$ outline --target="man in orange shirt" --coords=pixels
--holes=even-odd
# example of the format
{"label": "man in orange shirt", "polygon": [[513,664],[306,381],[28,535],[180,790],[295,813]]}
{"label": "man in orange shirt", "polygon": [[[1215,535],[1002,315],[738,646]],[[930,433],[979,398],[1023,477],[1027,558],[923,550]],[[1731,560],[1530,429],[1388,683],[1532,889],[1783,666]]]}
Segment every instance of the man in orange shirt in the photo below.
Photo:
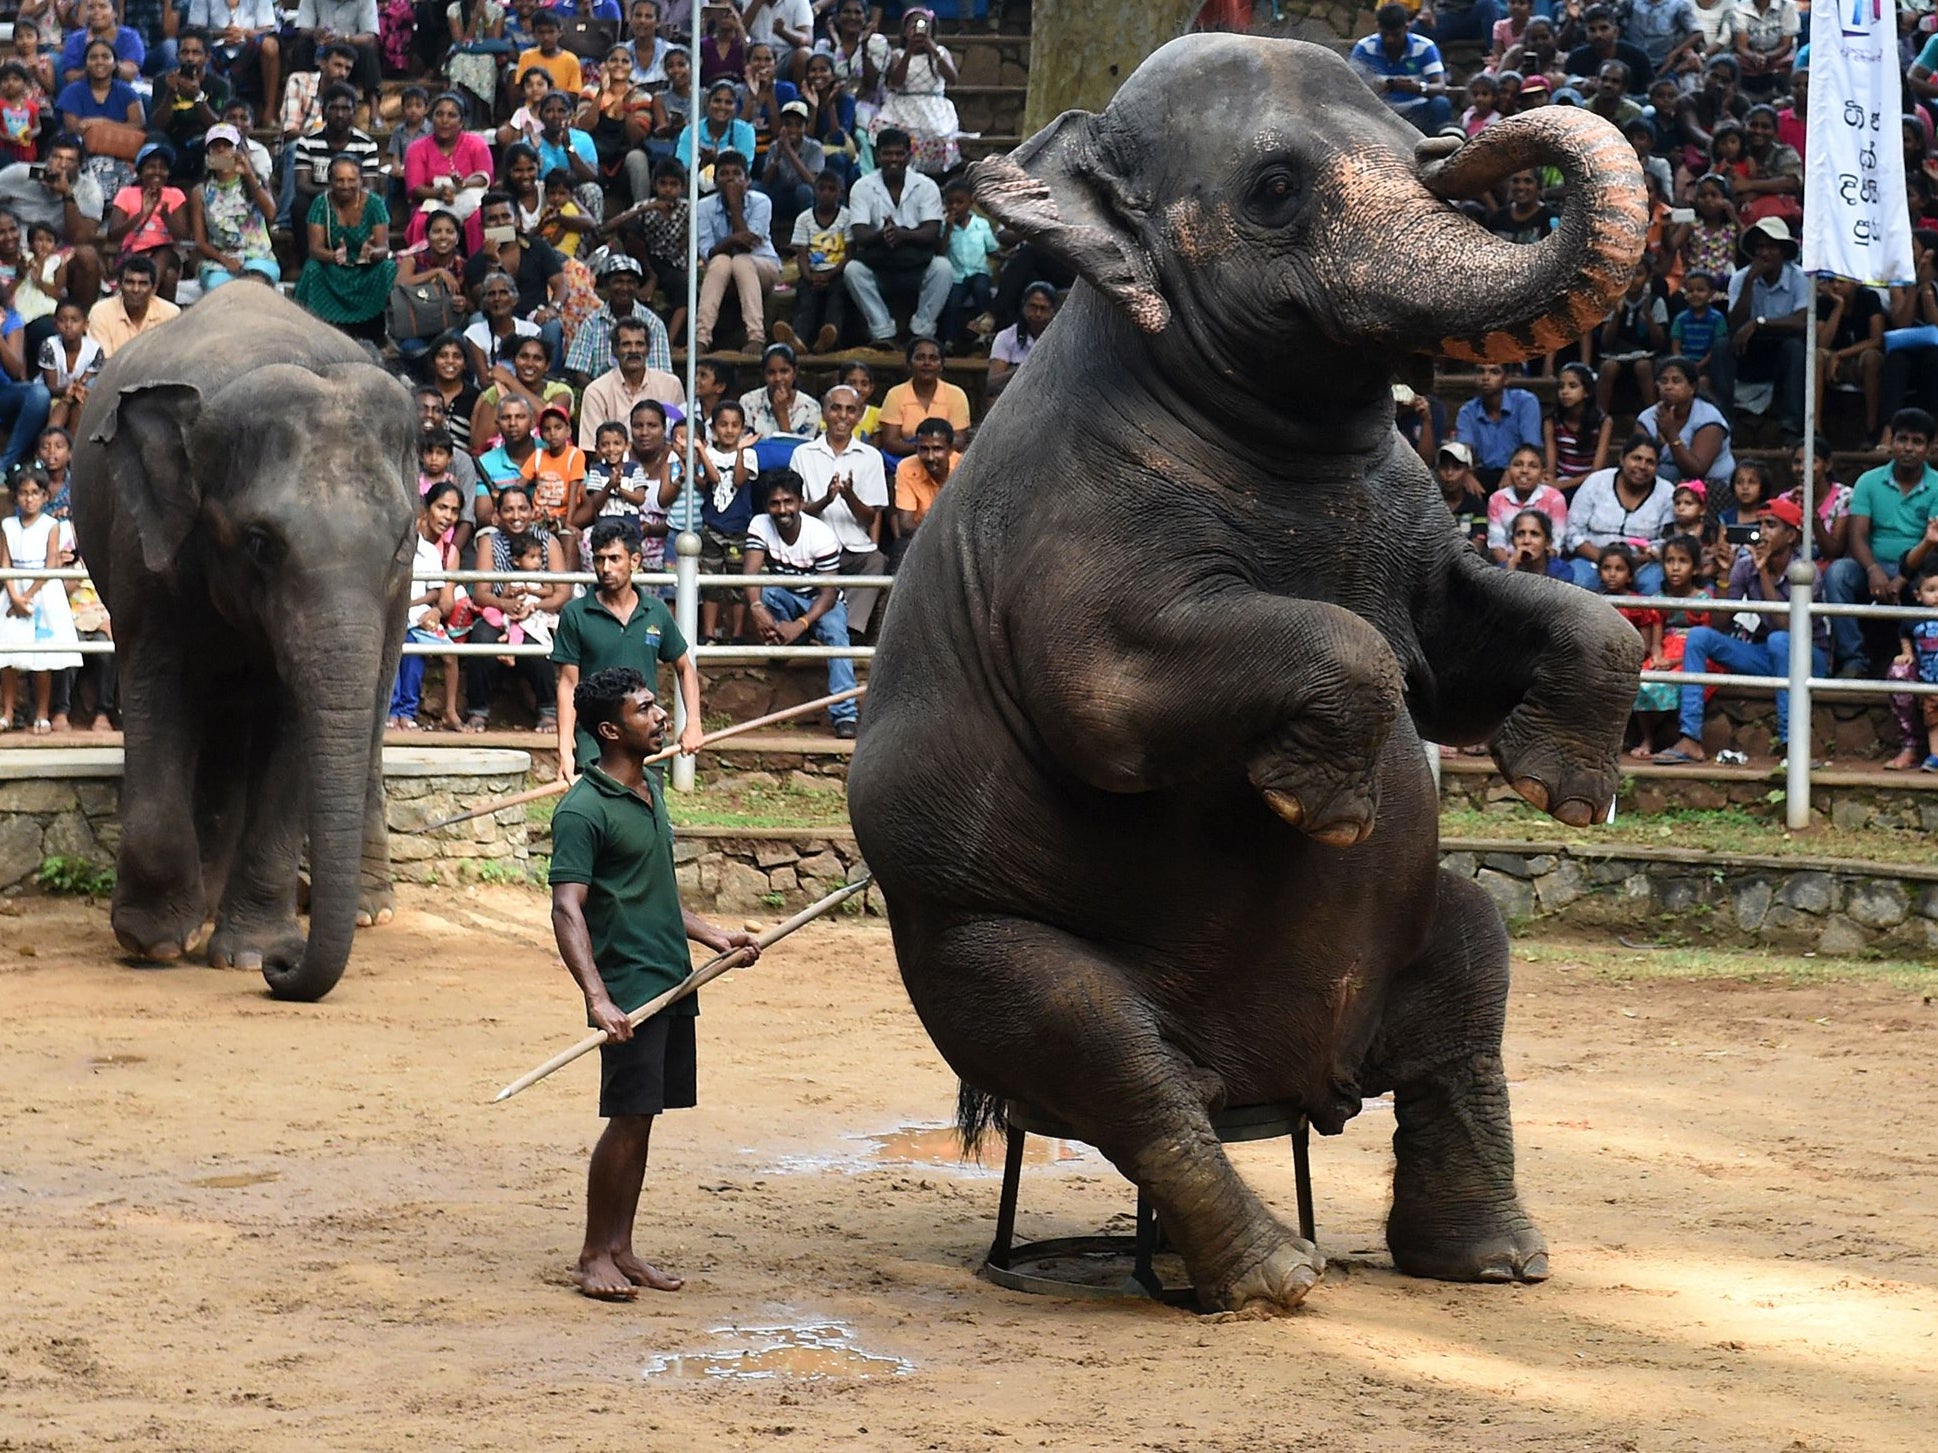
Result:
{"label": "man in orange shirt", "polygon": [[947,482],[961,455],[954,447],[954,429],[947,419],[927,418],[917,425],[914,434],[915,452],[901,461],[896,470],[893,493],[897,525],[894,553],[897,563],[919,525],[928,515],[940,490]]}

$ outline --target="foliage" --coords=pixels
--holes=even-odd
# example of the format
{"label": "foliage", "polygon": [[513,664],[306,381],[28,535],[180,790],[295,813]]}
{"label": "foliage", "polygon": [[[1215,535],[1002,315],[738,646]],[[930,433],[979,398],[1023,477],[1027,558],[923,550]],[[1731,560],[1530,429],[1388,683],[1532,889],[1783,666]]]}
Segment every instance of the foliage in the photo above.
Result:
{"label": "foliage", "polygon": [[1923,864],[1931,862],[1929,841],[1923,834],[1879,829],[1852,831],[1822,825],[1797,833],[1740,806],[1717,809],[1672,809],[1644,816],[1618,814],[1616,822],[1573,829],[1519,802],[1481,812],[1470,808],[1443,809],[1440,825],[1441,836],[1610,846],[1629,844],[1761,856],[1798,856]]}
{"label": "foliage", "polygon": [[1671,944],[1654,949],[1587,941],[1564,934],[1516,943],[1515,959],[1583,970],[1600,979],[1616,981],[1656,979],[1727,980],[1797,984],[1881,980],[1895,987],[1929,995],[1938,990],[1938,966],[1902,960],[1833,957],[1774,947],[1722,948]]}
{"label": "foliage", "polygon": [[91,899],[102,898],[111,894],[115,886],[116,876],[113,868],[97,864],[87,858],[55,855],[44,859],[36,872],[34,881],[48,893],[79,896]]}

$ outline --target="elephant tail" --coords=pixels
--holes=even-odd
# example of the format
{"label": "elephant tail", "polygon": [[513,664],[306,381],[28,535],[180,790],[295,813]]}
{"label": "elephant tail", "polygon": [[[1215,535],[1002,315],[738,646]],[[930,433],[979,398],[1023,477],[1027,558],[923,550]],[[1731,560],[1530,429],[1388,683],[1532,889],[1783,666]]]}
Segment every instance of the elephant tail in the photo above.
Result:
{"label": "elephant tail", "polygon": [[965,1158],[978,1155],[983,1137],[992,1130],[1006,1132],[1005,1103],[1002,1098],[982,1092],[965,1082],[960,1081],[956,1117],[961,1147]]}

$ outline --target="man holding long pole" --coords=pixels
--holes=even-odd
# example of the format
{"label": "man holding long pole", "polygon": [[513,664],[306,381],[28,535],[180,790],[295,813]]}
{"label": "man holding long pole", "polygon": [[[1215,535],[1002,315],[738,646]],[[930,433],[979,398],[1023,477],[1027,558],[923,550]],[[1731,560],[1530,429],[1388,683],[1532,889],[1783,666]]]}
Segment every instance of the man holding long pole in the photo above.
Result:
{"label": "man holding long pole", "polygon": [[760,944],[748,933],[725,930],[680,907],[664,791],[644,769],[644,758],[659,749],[668,721],[643,675],[630,667],[613,667],[580,680],[573,698],[578,721],[598,743],[599,755],[564,797],[552,818],[552,920],[559,954],[584,996],[589,1024],[610,1036],[601,1047],[600,1115],[608,1121],[589,1166],[585,1240],[573,1276],[583,1295],[602,1300],[632,1300],[642,1288],[676,1292],[684,1280],[638,1258],[631,1244],[654,1118],[665,1110],[696,1104],[695,996],[690,995],[634,1027],[628,1014],[691,974],[688,938],[719,952],[744,950],[750,963]]}

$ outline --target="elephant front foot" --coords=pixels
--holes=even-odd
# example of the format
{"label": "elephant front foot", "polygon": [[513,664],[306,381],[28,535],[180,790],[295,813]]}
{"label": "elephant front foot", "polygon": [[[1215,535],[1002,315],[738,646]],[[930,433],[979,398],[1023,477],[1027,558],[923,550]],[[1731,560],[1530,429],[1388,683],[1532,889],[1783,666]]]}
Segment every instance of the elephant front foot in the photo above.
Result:
{"label": "elephant front foot", "polygon": [[294,917],[253,918],[239,915],[226,918],[218,924],[209,941],[208,956],[211,966],[262,972],[270,968],[291,969],[301,963],[306,947],[306,937]]}
{"label": "elephant front foot", "polygon": [[360,890],[355,924],[359,928],[386,925],[393,920],[395,912],[395,900],[394,889],[390,883],[373,884],[366,882]]}
{"label": "elephant front foot", "polygon": [[1269,807],[1286,823],[1329,845],[1349,848],[1372,834],[1378,803],[1376,762],[1333,765],[1324,762],[1298,761],[1279,749],[1255,757],[1249,767],[1250,779]]}
{"label": "elephant front foot", "polygon": [[1491,746],[1497,767],[1516,792],[1537,808],[1569,826],[1582,827],[1605,819],[1620,785],[1619,741],[1608,744],[1572,740],[1564,730],[1517,714],[1509,718]]}
{"label": "elephant front foot", "polygon": [[1287,1313],[1299,1305],[1324,1274],[1325,1259],[1313,1243],[1288,1233],[1274,1221],[1271,1236],[1264,1250],[1229,1276],[1198,1287],[1198,1300],[1207,1309],[1269,1316]]}
{"label": "elephant front foot", "polygon": [[201,904],[169,903],[155,904],[119,901],[112,907],[111,922],[118,944],[136,959],[157,963],[172,963],[191,953],[200,940],[205,922],[205,913]]}
{"label": "elephant front foot", "polygon": [[1387,1241],[1397,1269],[1410,1276],[1449,1281],[1476,1282],[1542,1282],[1549,1277],[1547,1242],[1515,1199],[1490,1208],[1475,1208],[1440,1200],[1425,1204],[1404,1204],[1397,1197],[1387,1223]]}

